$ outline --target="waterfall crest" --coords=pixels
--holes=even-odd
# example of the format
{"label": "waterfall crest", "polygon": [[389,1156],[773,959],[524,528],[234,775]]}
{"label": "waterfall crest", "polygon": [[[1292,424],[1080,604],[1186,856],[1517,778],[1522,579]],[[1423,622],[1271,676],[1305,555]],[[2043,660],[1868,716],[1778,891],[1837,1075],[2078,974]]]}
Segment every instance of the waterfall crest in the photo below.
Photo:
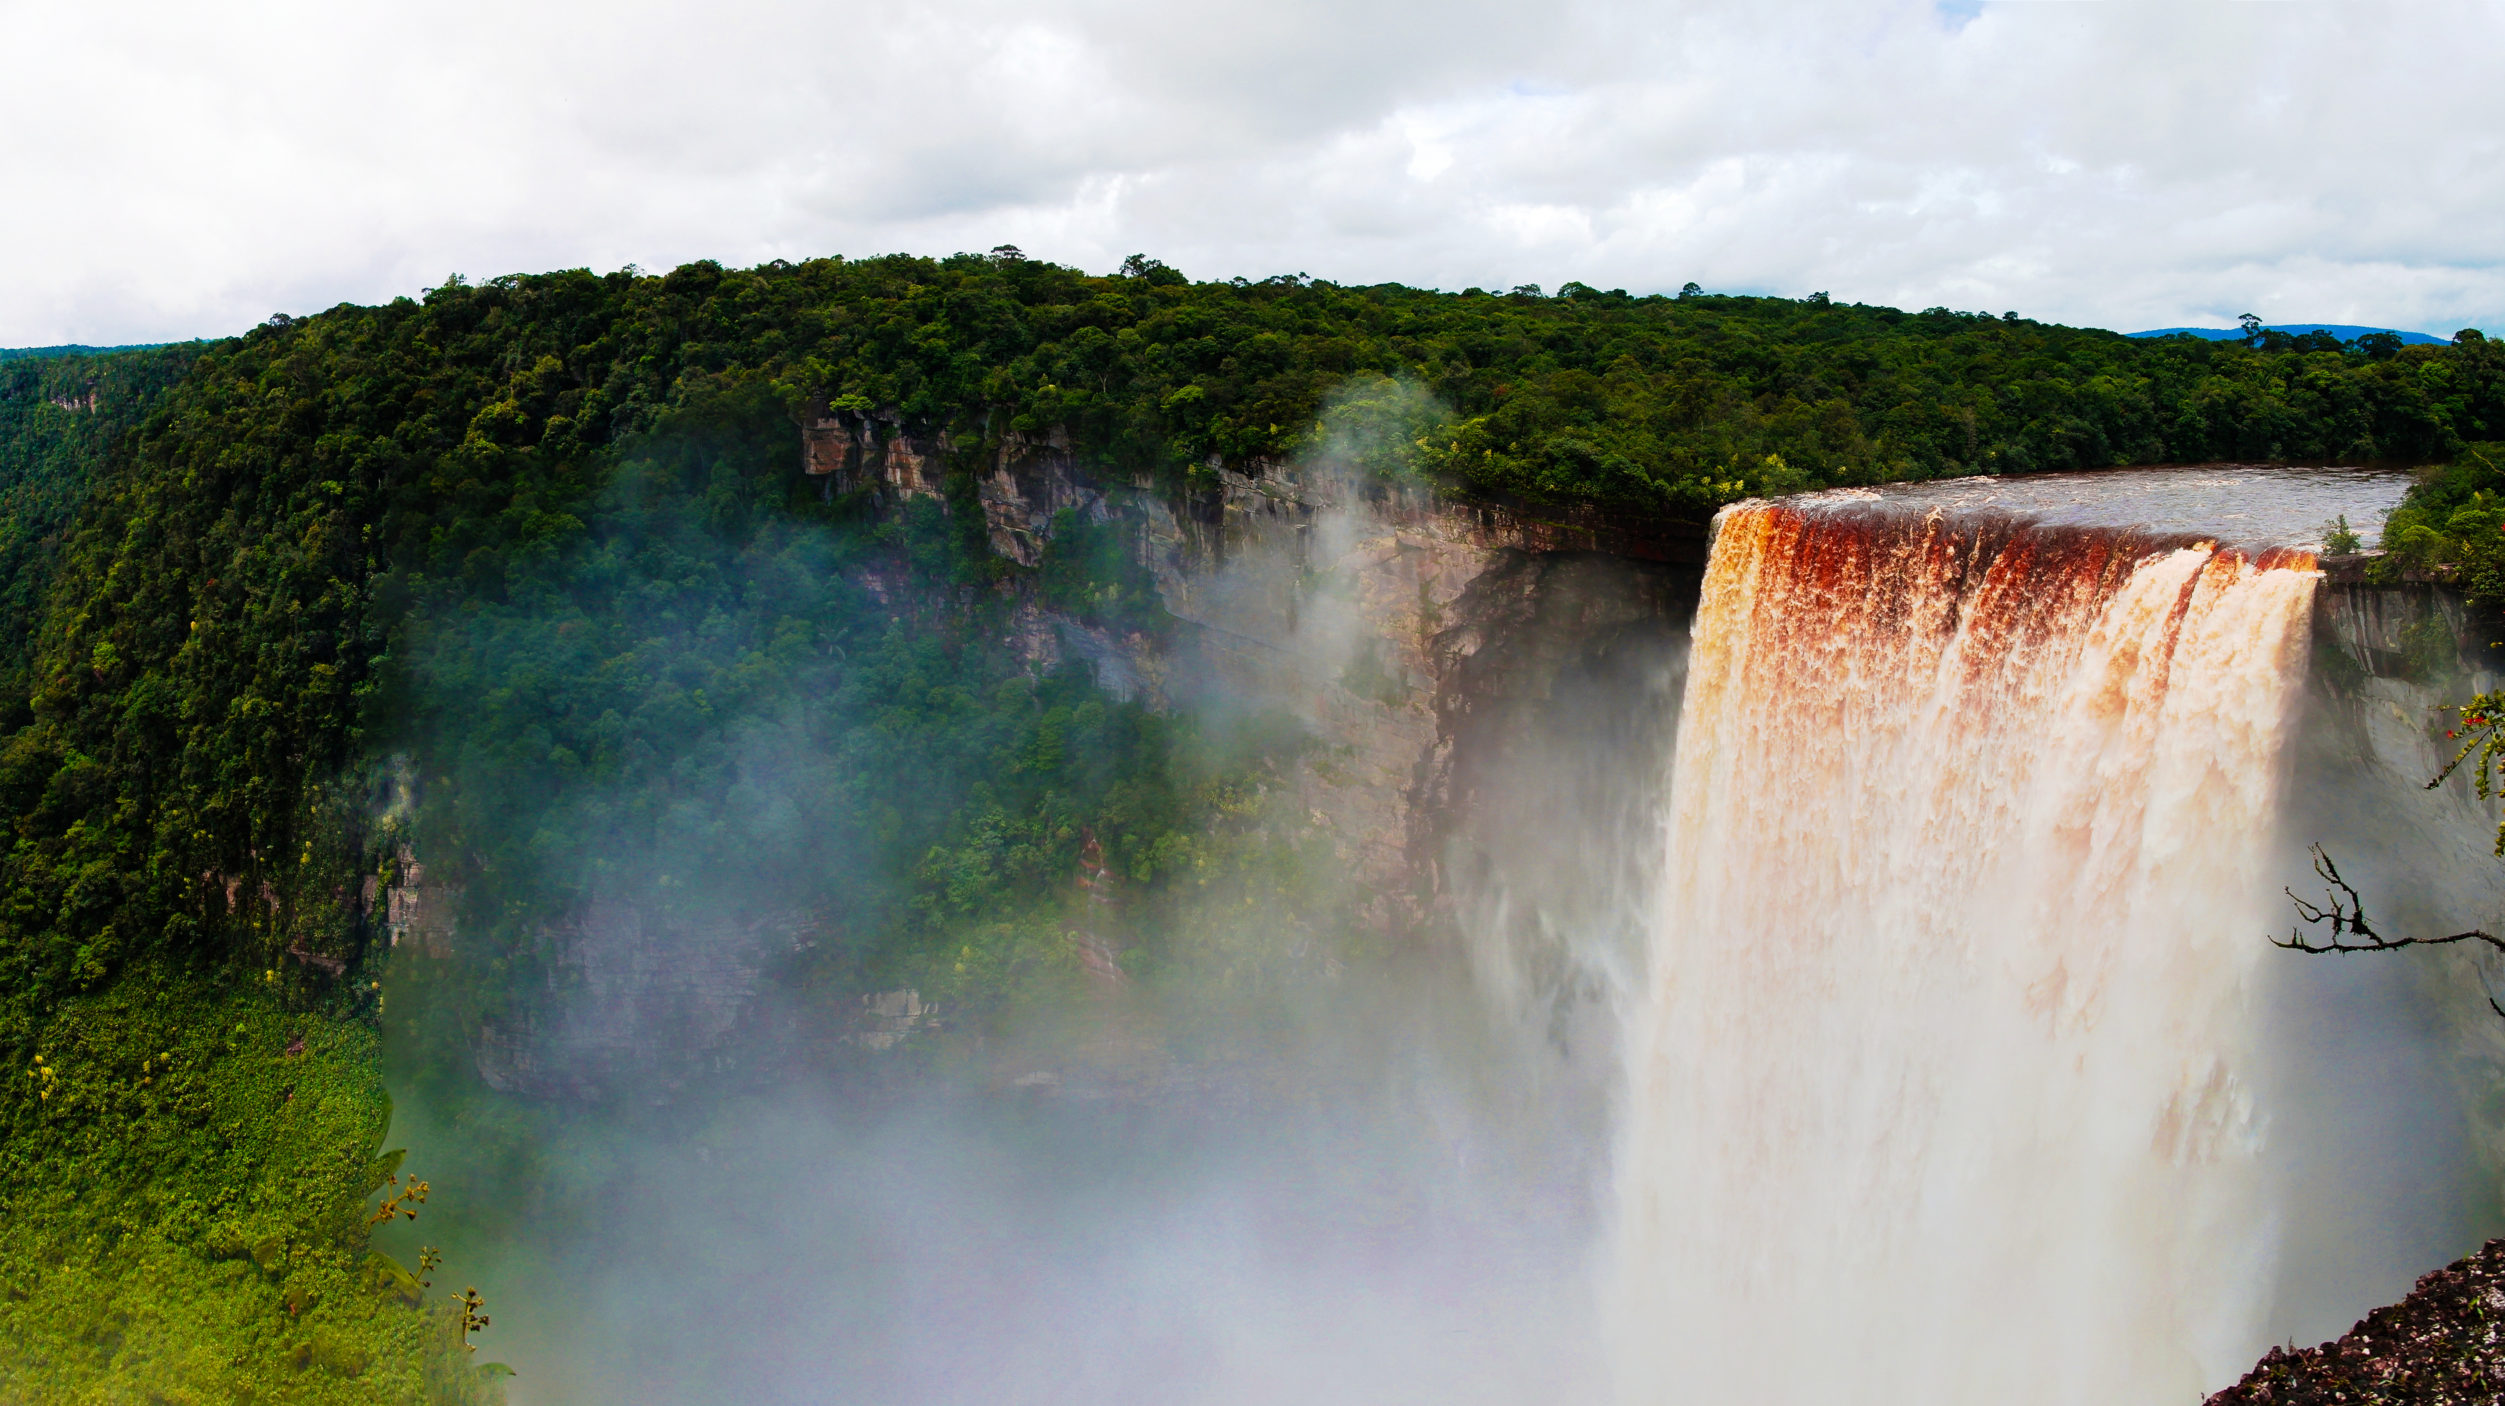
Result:
{"label": "waterfall crest", "polygon": [[1694,634],[1670,796],[1669,852],[1642,1005],[1632,1026],[1618,1202],[1618,1362],[1624,1400],[1705,1405],[2186,1401],[2228,1379],[2253,1354],[2274,1230],[2258,1156],[2268,1122],[2251,1089],[2250,990],[2272,920],[2270,868],[2283,739],[2303,684],[2315,573],[2309,553],[2226,549],[2204,540],[1831,501],[1740,504],[1720,516]]}

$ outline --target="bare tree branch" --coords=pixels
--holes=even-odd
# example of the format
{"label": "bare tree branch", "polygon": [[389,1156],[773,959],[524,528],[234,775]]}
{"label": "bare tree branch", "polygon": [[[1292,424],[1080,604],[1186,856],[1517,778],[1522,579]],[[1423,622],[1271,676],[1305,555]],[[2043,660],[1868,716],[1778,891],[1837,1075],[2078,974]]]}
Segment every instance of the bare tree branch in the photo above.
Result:
{"label": "bare tree branch", "polygon": [[[2316,873],[2329,884],[2324,904],[2317,905],[2286,891],[2305,925],[2328,928],[2328,940],[2309,939],[2301,929],[2292,929],[2288,939],[2270,939],[2276,947],[2311,954],[2393,951],[2408,947],[2445,945],[2475,940],[2505,953],[2505,939],[2477,928],[2441,937],[2387,938],[2376,931],[2369,922],[2358,891],[2341,877],[2332,860],[2319,844],[2311,847]],[[2492,997],[2490,1003],[2504,1017],[2505,1011]]]}
{"label": "bare tree branch", "polygon": [[[2308,938],[2301,928],[2292,930],[2287,940],[2270,939],[2276,947],[2309,954],[2393,951],[2414,946],[2433,946],[2475,941],[2505,953],[2505,939],[2478,928],[2435,938],[2387,938],[2372,928],[2357,890],[2346,882],[2320,844],[2311,847],[2316,872],[2328,885],[2325,904],[2314,904],[2285,889],[2304,925],[2327,929],[2328,940]],[[2505,690],[2480,694],[2456,709],[2460,725],[2444,734],[2461,745],[2426,786],[2435,790],[2467,765],[2476,795],[2483,800],[2505,798]],[[2500,821],[2494,853],[2505,859],[2505,821]],[[2489,994],[2487,1003],[2500,1018],[2505,1018],[2505,1005]]]}

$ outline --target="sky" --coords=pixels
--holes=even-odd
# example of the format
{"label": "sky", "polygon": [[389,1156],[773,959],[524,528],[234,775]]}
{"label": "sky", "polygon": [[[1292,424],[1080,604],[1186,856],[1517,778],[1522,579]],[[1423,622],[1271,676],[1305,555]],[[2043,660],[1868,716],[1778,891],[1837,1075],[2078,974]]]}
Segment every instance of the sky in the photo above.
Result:
{"label": "sky", "polygon": [[2320,320],[2434,331],[2505,326],[2505,89],[2488,68],[2505,43],[2499,0],[1560,0],[1540,5],[1492,0],[708,0],[134,3],[0,0],[1,345],[108,344],[233,333],[262,319],[510,272],[1019,248],[1099,273],[1142,251],[1203,279],[1298,273],[1350,283],[1720,290],[1996,312],[2113,329]]}

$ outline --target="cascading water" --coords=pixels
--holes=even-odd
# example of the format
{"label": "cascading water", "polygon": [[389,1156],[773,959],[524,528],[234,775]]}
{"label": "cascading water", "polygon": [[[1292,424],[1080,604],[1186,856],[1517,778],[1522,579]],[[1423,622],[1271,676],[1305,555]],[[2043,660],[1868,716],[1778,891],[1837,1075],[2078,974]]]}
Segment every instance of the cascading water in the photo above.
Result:
{"label": "cascading water", "polygon": [[1618,1165],[1618,1358],[1623,1400],[1711,1406],[2184,1401],[2230,1378],[2255,1349],[2274,1233],[2252,1074],[2250,987],[2267,932],[2281,747],[2306,669],[2313,558],[2133,532],[1832,500],[1737,506],[1719,519],[1692,645],[1670,801],[1669,853],[1646,990],[1631,1035],[1627,1119]]}

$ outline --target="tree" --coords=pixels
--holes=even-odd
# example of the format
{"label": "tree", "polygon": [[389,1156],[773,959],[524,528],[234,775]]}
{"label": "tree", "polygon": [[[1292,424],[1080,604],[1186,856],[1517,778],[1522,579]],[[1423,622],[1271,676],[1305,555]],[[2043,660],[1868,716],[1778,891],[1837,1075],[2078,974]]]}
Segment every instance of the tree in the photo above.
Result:
{"label": "tree", "polygon": [[1141,281],[1152,286],[1174,286],[1186,284],[1189,280],[1182,273],[1163,263],[1144,254],[1135,253],[1126,257],[1119,269],[1120,276]]}
{"label": "tree", "polygon": [[[2386,937],[2371,924],[2358,890],[2341,876],[2330,856],[2319,844],[2310,847],[2316,874],[2327,883],[2325,900],[2319,905],[2285,890],[2301,922],[2285,939],[2270,939],[2275,947],[2312,955],[2394,951],[2416,946],[2436,946],[2475,942],[2505,953],[2505,939],[2476,927],[2440,937]],[[2481,694],[2460,707],[2461,726],[2446,734],[2457,741],[2470,734],[2453,757],[2426,785],[2427,790],[2439,786],[2466,765],[2471,767],[2476,792],[2483,800],[2496,798],[2505,779],[2505,691]],[[2495,852],[2505,858],[2505,821],[2500,821]],[[2486,1000],[2499,1017],[2505,1017],[2505,1008],[2490,994]],[[2312,928],[2319,936],[2307,936],[2305,929]]]}
{"label": "tree", "polygon": [[[2287,892],[2304,926],[2310,926],[2327,935],[2311,939],[2300,929],[2292,929],[2288,939],[2271,939],[2274,946],[2311,955],[2393,951],[2415,946],[2448,945],[2475,941],[2505,952],[2505,939],[2477,928],[2435,938],[2405,937],[2387,938],[2374,929],[2365,912],[2359,892],[2342,878],[2330,857],[2319,844],[2311,848],[2315,872],[2328,884],[2325,902],[2319,905]],[[2505,1017],[2505,1008],[2491,995],[2487,1001],[2500,1017]]]}

